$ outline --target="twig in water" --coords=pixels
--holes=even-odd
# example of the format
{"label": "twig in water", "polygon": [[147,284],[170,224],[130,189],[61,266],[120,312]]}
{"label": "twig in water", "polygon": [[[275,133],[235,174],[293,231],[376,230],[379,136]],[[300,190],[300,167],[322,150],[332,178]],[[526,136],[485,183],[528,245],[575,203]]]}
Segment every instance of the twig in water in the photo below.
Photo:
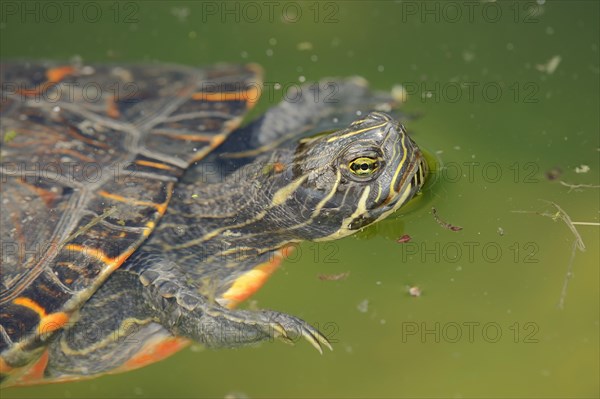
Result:
{"label": "twig in water", "polygon": [[433,207],[432,208],[432,213],[434,218],[438,224],[447,229],[453,231],[458,231],[462,230],[462,227],[456,226],[446,222],[441,219],[437,214],[437,209]]}
{"label": "twig in water", "polygon": [[573,190],[584,188],[600,188],[600,185],[582,184],[571,184],[561,180],[560,179],[559,183],[564,186],[569,188],[569,192]]}
{"label": "twig in water", "polygon": [[[599,226],[600,223],[592,222],[573,222],[568,214],[557,204],[551,201],[543,200],[554,207],[558,211],[553,213],[542,212],[518,211],[512,211],[515,213],[534,213],[541,216],[549,217],[555,221],[562,220],[569,228],[575,237],[569,262],[567,266],[567,270],[557,308],[564,309],[564,306],[570,280],[573,275],[573,269],[576,250],[578,249],[583,252],[586,248],[581,236],[575,226],[577,225]],[[564,186],[565,184],[561,181]]]}

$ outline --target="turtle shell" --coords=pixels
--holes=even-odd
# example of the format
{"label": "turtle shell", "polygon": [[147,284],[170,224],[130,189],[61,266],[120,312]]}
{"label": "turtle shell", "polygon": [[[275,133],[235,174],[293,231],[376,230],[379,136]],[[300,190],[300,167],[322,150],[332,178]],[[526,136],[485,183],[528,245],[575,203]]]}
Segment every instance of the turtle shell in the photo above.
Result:
{"label": "turtle shell", "polygon": [[115,269],[119,267],[148,236],[165,211],[177,180],[191,163],[202,158],[223,141],[259,97],[261,69],[254,65],[242,66],[220,65],[199,69],[167,65],[134,65],[122,66],[16,62],[1,64],[1,201],[0,374],[5,375],[32,363],[52,334],[65,326],[73,315]]}

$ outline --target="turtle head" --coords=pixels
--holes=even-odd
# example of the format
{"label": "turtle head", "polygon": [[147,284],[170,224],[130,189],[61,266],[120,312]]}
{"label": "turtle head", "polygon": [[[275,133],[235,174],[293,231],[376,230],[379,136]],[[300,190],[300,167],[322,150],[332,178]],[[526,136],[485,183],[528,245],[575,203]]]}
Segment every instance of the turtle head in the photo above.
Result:
{"label": "turtle head", "polygon": [[[357,120],[344,129],[301,140],[296,150],[292,164],[293,182],[286,187],[293,188],[294,203],[302,209],[288,210],[301,215],[303,228],[298,229],[303,239],[316,240],[334,239],[348,235],[389,215],[411,199],[421,189],[428,171],[425,159],[416,144],[407,134],[403,126],[385,113],[373,112]],[[287,190],[279,192],[286,196],[292,192]]]}

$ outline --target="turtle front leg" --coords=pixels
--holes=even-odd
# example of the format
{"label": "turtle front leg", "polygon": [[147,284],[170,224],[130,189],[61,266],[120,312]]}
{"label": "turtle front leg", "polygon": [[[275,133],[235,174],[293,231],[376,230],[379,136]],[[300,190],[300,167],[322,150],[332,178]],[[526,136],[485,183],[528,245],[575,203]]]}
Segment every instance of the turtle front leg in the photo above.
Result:
{"label": "turtle front leg", "polygon": [[190,338],[211,348],[237,347],[276,338],[288,343],[293,343],[303,337],[322,354],[322,346],[332,349],[327,339],[316,329],[301,319],[291,315],[271,310],[250,311],[229,309],[211,301],[199,292],[198,288],[186,282],[177,266],[158,262],[140,271],[139,278],[145,288],[144,293],[157,321],[175,335]]}
{"label": "turtle front leg", "polygon": [[332,349],[327,339],[317,330],[301,319],[284,313],[268,310],[255,311],[233,310],[205,303],[197,306],[191,310],[185,308],[175,300],[170,299],[171,303],[166,306],[166,314],[171,331],[176,335],[190,338],[205,345],[210,348],[237,347],[276,338],[288,343],[293,343],[303,337],[322,354],[322,346]]}
{"label": "turtle front leg", "polygon": [[299,318],[279,312],[267,310],[259,311],[231,310],[210,301],[194,287],[186,285],[177,267],[171,269],[160,262],[139,272],[127,267],[117,270],[80,310],[75,323],[64,330],[51,342],[42,362],[48,364],[39,371],[45,377],[59,382],[107,373],[122,372],[158,361],[186,346],[190,338],[211,348],[237,347],[277,338],[290,344],[303,337],[322,353],[322,346],[332,349],[326,338],[317,330]]}

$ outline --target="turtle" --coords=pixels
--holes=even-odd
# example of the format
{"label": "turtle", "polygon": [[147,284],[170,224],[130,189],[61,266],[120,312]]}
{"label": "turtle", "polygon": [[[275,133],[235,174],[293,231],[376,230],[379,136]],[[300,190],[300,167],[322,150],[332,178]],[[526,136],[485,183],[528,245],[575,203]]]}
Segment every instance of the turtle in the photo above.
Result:
{"label": "turtle", "polygon": [[208,348],[231,348],[276,339],[292,343],[303,338],[319,350],[332,347],[324,335],[302,319],[279,311],[236,309],[237,305],[258,290],[298,242],[332,240],[347,236],[393,213],[421,191],[429,170],[422,152],[396,117],[389,115],[398,105],[389,93],[371,90],[360,77],[322,79],[315,84],[290,85],[282,101],[248,123],[241,125],[263,90],[262,69],[257,65],[217,64],[201,67],[154,63],[118,65],[44,61],[9,61],[1,63],[1,152],[2,256],[0,296],[0,373],[4,386],[74,380],[129,370],[163,359],[194,341]]}

